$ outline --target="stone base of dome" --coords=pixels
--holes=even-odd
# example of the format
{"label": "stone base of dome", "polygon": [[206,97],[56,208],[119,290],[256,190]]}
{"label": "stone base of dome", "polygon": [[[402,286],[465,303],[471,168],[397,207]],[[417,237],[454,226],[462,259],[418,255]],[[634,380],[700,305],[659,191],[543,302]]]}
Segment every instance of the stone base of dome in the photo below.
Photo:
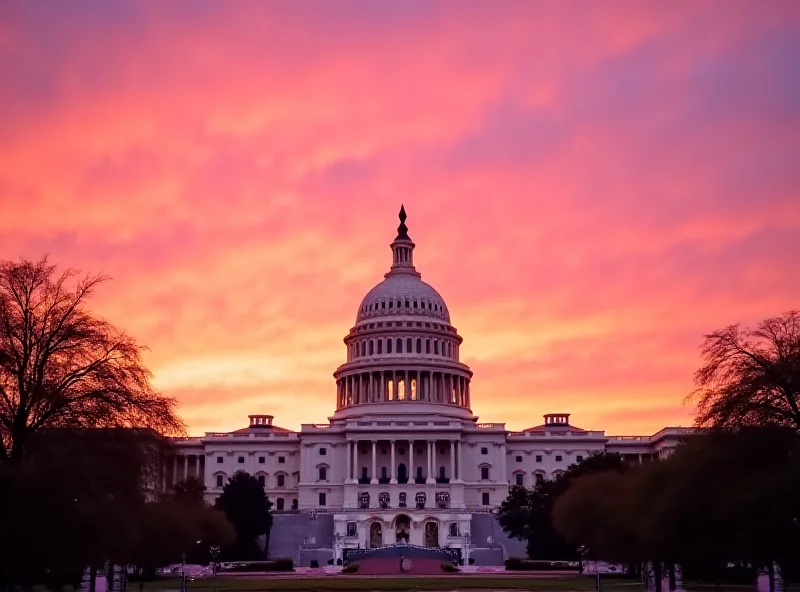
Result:
{"label": "stone base of dome", "polygon": [[474,422],[478,418],[472,414],[470,409],[454,405],[423,401],[386,401],[380,402],[351,405],[337,410],[328,420],[332,423],[356,419],[361,421],[373,418],[377,421],[385,420],[423,422],[424,421],[433,422],[437,421],[458,420]]}

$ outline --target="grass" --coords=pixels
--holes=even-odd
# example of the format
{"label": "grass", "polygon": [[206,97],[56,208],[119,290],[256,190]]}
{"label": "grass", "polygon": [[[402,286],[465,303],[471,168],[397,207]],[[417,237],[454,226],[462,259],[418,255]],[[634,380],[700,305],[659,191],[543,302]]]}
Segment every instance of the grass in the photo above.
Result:
{"label": "grass", "polygon": [[[382,592],[472,590],[524,590],[540,592],[587,592],[594,589],[595,577],[538,577],[533,573],[513,572],[494,576],[472,575],[387,577],[351,576],[299,577],[291,578],[271,576],[263,577],[223,577],[194,580],[187,585],[188,590],[215,592],[236,592],[240,591],[311,592],[359,591]],[[640,581],[615,579],[603,581],[602,592],[637,592],[641,590]],[[724,585],[720,586],[688,584],[685,588],[690,592],[740,592],[754,590],[752,585],[742,586]],[[144,583],[144,588],[150,592],[175,590],[180,588],[179,578]],[[130,592],[135,592],[139,585],[131,581],[128,585]],[[800,586],[787,586],[787,590],[800,592]]]}
{"label": "grass", "polygon": [[[278,578],[271,576],[264,578],[252,578],[248,577],[199,579],[189,583],[188,590],[213,590],[217,592],[249,590],[313,592],[344,591],[405,591],[491,590],[534,590],[538,592],[587,591],[594,589],[594,579],[573,577],[555,578],[538,578],[532,574],[516,574],[491,576],[471,575],[384,577],[354,576],[337,576],[290,578]],[[609,583],[603,587],[604,592],[629,592],[640,589],[639,581]],[[144,586],[152,591],[178,589],[180,584],[178,579],[147,582]],[[128,586],[134,590],[135,583]]]}

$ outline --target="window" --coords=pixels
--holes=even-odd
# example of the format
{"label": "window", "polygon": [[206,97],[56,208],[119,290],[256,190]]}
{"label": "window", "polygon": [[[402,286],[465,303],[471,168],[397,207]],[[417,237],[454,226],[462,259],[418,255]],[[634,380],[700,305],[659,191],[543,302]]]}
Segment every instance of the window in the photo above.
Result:
{"label": "window", "polygon": [[367,480],[369,479],[367,467],[362,467],[361,475],[361,479],[363,480]]}
{"label": "window", "polygon": [[239,456],[237,460],[238,464],[244,464],[244,458],[243,456]]}
{"label": "window", "polygon": [[285,483],[285,476],[283,475],[277,475],[277,486],[280,487],[284,487]]}
{"label": "window", "polygon": [[370,494],[367,492],[362,492],[359,497],[359,505],[361,509],[368,509],[370,502]]}
{"label": "window", "polygon": [[454,522],[453,522],[449,524],[449,536],[452,537],[458,537],[459,535],[458,527],[458,523]]}
{"label": "window", "polygon": [[278,458],[278,463],[280,464],[284,464],[285,462],[285,457],[281,456],[279,457]]}
{"label": "window", "polygon": [[482,447],[481,450],[481,454],[484,455],[488,455],[488,448],[484,447]]}
{"label": "window", "polygon": [[262,456],[258,458],[258,463],[260,464],[264,464],[265,462],[265,457]]}
{"label": "window", "polygon": [[423,509],[425,508],[426,498],[426,494],[422,492],[416,494],[415,499],[417,509]]}
{"label": "window", "polygon": [[374,343],[371,339],[369,343],[369,355],[373,355],[374,353]]}
{"label": "window", "polygon": [[445,477],[445,468],[444,466],[440,466],[439,471],[439,477],[440,479],[444,479]]}
{"label": "window", "polygon": [[522,462],[522,456],[516,456],[516,462]]}
{"label": "window", "polygon": [[450,498],[449,493],[445,492],[437,492],[435,497],[436,501],[437,508],[444,509],[449,507],[450,503]]}
{"label": "window", "polygon": [[265,476],[263,475],[258,475],[257,478],[259,485],[263,486],[262,487],[262,488],[265,487]]}
{"label": "window", "polygon": [[484,480],[488,480],[489,478],[489,468],[487,467],[481,467],[481,479]]}
{"label": "window", "polygon": [[423,478],[423,471],[421,466],[418,466],[417,469],[417,473],[416,478],[419,479]]}
{"label": "window", "polygon": [[524,484],[524,474],[522,473],[517,473],[515,476],[515,484],[518,486],[523,486]]}
{"label": "window", "polygon": [[406,343],[406,352],[408,353],[412,353],[413,349],[412,342],[412,338],[407,338]]}
{"label": "window", "polygon": [[544,477],[542,474],[538,473],[535,475],[536,485],[540,485],[544,483]]}
{"label": "window", "polygon": [[583,461],[583,456],[581,455],[577,455],[576,458],[576,462],[579,463]]}
{"label": "window", "polygon": [[325,449],[324,447],[319,449],[319,454],[323,456],[325,456],[327,453],[326,447]]}
{"label": "window", "polygon": [[431,343],[430,339],[426,339],[426,354],[430,354],[431,352]]}
{"label": "window", "polygon": [[224,479],[223,475],[217,475],[216,478],[216,486],[219,487],[223,487],[223,479]]}
{"label": "window", "polygon": [[390,354],[392,353],[392,341],[391,339],[387,339],[387,353]]}
{"label": "window", "polygon": [[384,465],[382,468],[381,466],[381,477],[382,479],[386,479],[388,478],[387,473],[387,469]]}
{"label": "window", "polygon": [[383,341],[382,339],[378,339],[377,344],[377,352],[378,354],[382,354],[382,345]]}
{"label": "window", "polygon": [[484,492],[483,494],[482,492],[482,505],[486,506],[490,505],[490,495],[488,492]]}
{"label": "window", "polygon": [[319,467],[318,474],[318,480],[322,481],[326,481],[327,479],[327,471],[326,467]]}
{"label": "window", "polygon": [[542,462],[542,456],[540,455],[536,455],[535,460],[537,462]]}
{"label": "window", "polygon": [[279,511],[283,511],[285,505],[284,498],[277,498],[276,503],[276,510]]}
{"label": "window", "polygon": [[324,492],[320,492],[318,498],[318,505],[321,506],[326,506],[326,493]]}
{"label": "window", "polygon": [[562,460],[562,456],[560,455],[556,455],[555,460],[557,462],[561,462]]}
{"label": "window", "polygon": [[434,340],[434,354],[437,355],[439,354],[439,342],[436,340]]}
{"label": "window", "polygon": [[407,507],[407,496],[405,492],[401,492],[398,496],[398,504],[400,508],[404,508]]}
{"label": "window", "polygon": [[380,508],[385,509],[389,507],[390,498],[389,493],[385,492],[383,492],[379,494],[379,504]]}
{"label": "window", "polygon": [[219,456],[218,458],[217,456],[217,462],[218,464],[222,464],[223,462],[223,457]]}
{"label": "window", "polygon": [[396,349],[397,353],[402,353],[403,351],[403,343],[401,338],[397,338],[396,343]]}
{"label": "window", "polygon": [[298,500],[299,499],[295,498],[293,499],[292,500],[292,504],[291,509],[293,510],[297,510],[298,508]]}
{"label": "window", "polygon": [[348,522],[346,528],[346,536],[350,537],[354,537],[357,536],[357,523],[355,522]]}
{"label": "window", "polygon": [[421,338],[417,338],[416,347],[416,353],[422,353],[422,342]]}

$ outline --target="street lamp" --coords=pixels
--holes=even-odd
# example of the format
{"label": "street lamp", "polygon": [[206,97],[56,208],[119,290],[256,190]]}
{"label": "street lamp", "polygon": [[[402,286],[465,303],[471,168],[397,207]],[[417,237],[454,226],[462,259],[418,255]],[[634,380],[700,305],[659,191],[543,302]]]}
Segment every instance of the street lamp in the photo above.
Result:
{"label": "street lamp", "polygon": [[212,562],[212,575],[215,577],[217,574],[218,565],[217,560],[221,550],[220,546],[211,546],[209,550],[211,556]]}

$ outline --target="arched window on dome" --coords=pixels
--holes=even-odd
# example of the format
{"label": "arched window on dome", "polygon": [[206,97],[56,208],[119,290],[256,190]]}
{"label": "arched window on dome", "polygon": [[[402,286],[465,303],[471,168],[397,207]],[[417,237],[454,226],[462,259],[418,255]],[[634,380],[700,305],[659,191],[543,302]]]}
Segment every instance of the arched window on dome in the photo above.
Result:
{"label": "arched window on dome", "polygon": [[386,303],[387,302],[383,301],[381,303],[381,309],[385,309],[386,307]]}
{"label": "arched window on dome", "polygon": [[439,342],[438,340],[434,340],[434,353],[435,355],[439,355]]}
{"label": "arched window on dome", "polygon": [[389,303],[387,304],[389,304],[388,308],[390,309],[394,308],[393,307],[394,302],[393,301],[389,301]]}
{"label": "arched window on dome", "polygon": [[418,398],[418,382],[417,378],[412,378],[408,380],[410,380],[411,400],[417,400]]}
{"label": "arched window on dome", "polygon": [[416,353],[418,353],[418,354],[422,353],[422,342],[421,338],[417,338],[416,349]]}
{"label": "arched window on dome", "polygon": [[405,300],[405,308],[410,308],[410,302],[409,300]]}
{"label": "arched window on dome", "polygon": [[426,354],[430,354],[431,352],[431,341],[430,339],[426,339]]}
{"label": "arched window on dome", "polygon": [[397,307],[398,309],[402,308],[402,300],[398,299],[397,302]]}
{"label": "arched window on dome", "polygon": [[453,343],[449,342],[447,344],[447,357],[450,358],[452,357],[452,344]]}
{"label": "arched window on dome", "polygon": [[398,353],[402,353],[403,351],[403,343],[401,338],[397,338],[396,343],[396,352]]}
{"label": "arched window on dome", "polygon": [[392,339],[390,338],[386,340],[387,354],[391,354],[392,352]]}
{"label": "arched window on dome", "polygon": [[374,342],[375,341],[371,340],[369,342],[369,355],[373,355],[374,353]]}
{"label": "arched window on dome", "polygon": [[413,351],[413,342],[412,338],[408,337],[406,341],[406,352],[408,353],[412,353]]}
{"label": "arched window on dome", "polygon": [[377,342],[377,354],[382,354],[382,345],[383,341],[382,339],[378,339]]}

